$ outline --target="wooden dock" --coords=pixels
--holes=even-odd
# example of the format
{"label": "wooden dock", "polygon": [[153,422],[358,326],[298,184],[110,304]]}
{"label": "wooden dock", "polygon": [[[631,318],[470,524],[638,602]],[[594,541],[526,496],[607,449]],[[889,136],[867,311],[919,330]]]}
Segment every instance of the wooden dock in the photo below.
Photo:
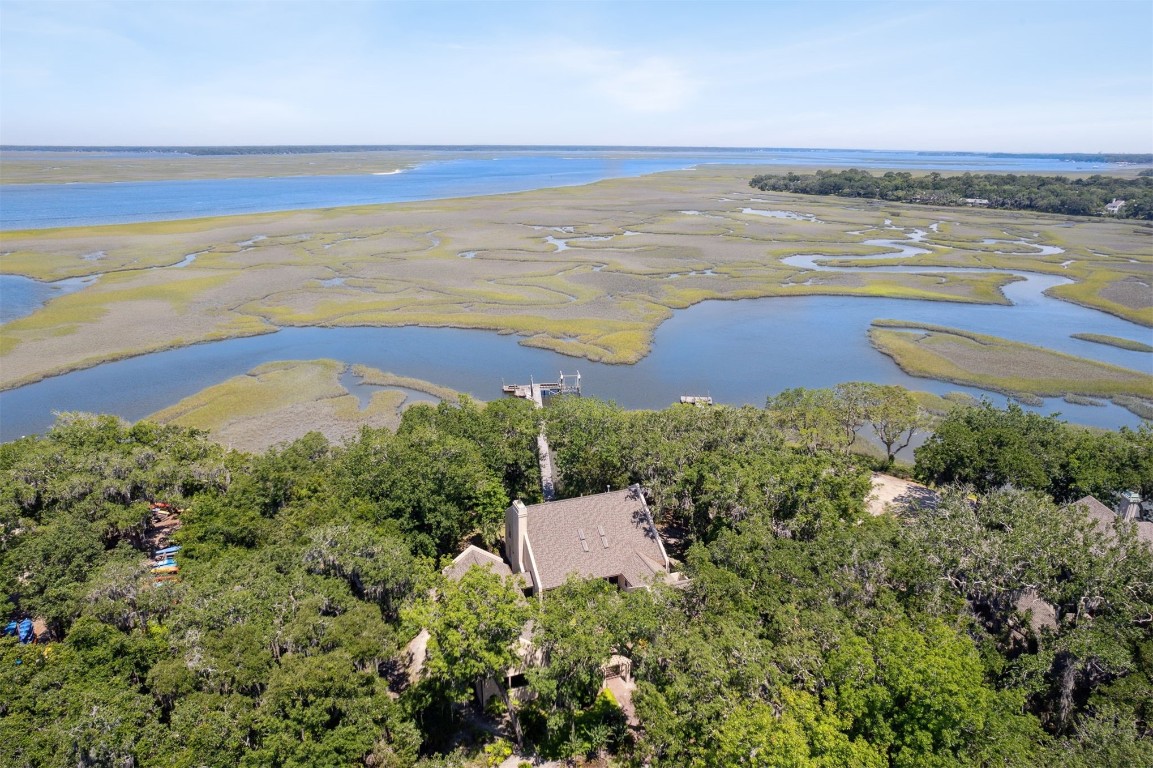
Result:
{"label": "wooden dock", "polygon": [[532,400],[537,408],[543,408],[543,396],[542,385],[534,383],[528,384],[504,385],[503,388],[504,393],[519,398]]}
{"label": "wooden dock", "polygon": [[578,370],[575,374],[566,374],[561,371],[556,381],[548,382],[537,382],[530,377],[530,384],[506,384],[502,386],[502,390],[505,394],[533,401],[537,407],[543,407],[543,400],[544,396],[569,395],[581,396],[581,375]]}
{"label": "wooden dock", "polygon": [[538,458],[541,476],[542,494],[545,501],[552,501],[555,497],[555,491],[556,481],[555,472],[551,457],[551,450],[545,434],[543,428],[537,437],[538,449]]}
{"label": "wooden dock", "polygon": [[[543,408],[545,395],[552,396],[561,394],[581,396],[581,377],[579,371],[575,374],[567,375],[561,372],[556,382],[537,382],[530,378],[530,384],[502,384],[502,391],[507,395],[531,400],[537,408]],[[542,425],[542,429],[538,437],[538,457],[541,477],[542,493],[545,501],[552,501],[555,497],[556,476],[551,456],[551,450]]]}

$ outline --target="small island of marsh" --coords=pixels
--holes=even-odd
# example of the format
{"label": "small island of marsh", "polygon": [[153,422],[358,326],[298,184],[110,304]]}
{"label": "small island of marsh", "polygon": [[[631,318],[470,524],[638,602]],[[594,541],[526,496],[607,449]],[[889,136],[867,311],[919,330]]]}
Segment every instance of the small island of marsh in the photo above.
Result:
{"label": "small island of marsh", "polygon": [[460,395],[445,387],[360,366],[349,366],[333,360],[273,362],[259,366],[242,376],[232,378],[204,390],[150,416],[156,422],[209,431],[216,441],[243,451],[260,452],[278,443],[291,442],[310,432],[318,432],[334,444],[352,438],[364,427],[396,429],[403,409],[416,402],[457,401]]}
{"label": "small island of marsh", "polygon": [[1153,352],[1153,345],[1148,344],[1130,339],[1121,338],[1102,334],[1080,333],[1075,333],[1070,336],[1077,339],[1139,352]]}
{"label": "small island of marsh", "polygon": [[1015,396],[1079,396],[1111,398],[1145,418],[1153,417],[1153,377],[1145,372],[1130,370],[1003,339],[946,327],[892,320],[876,320],[869,332],[870,339],[879,350],[893,358],[903,370],[914,375],[977,386]]}

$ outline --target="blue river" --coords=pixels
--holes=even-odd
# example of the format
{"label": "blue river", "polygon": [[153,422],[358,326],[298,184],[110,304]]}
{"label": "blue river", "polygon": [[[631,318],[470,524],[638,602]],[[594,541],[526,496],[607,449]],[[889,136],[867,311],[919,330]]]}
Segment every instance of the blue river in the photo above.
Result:
{"label": "blue river", "polygon": [[435,159],[398,174],[276,177],[139,182],[0,185],[0,231],[192,218],[225,215],[413,201],[496,194],[589,183],[610,178],[628,177],[707,164],[784,164],[819,167],[840,166],[945,170],[1040,172],[1108,169],[1109,164],[1026,157],[842,150],[684,150],[608,151],[575,149],[562,151],[476,151],[463,158],[460,152],[443,152],[444,159]]}

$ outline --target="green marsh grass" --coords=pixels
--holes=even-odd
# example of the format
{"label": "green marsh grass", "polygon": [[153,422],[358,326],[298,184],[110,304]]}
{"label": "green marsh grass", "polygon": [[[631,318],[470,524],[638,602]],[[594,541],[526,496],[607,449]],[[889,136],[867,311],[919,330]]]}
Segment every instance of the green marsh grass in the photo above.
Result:
{"label": "green marsh grass", "polygon": [[[273,444],[297,438],[310,431],[319,431],[333,442],[353,437],[363,425],[396,429],[408,395],[394,388],[373,392],[367,407],[361,408],[359,399],[347,391],[339,380],[347,365],[339,361],[323,359],[307,361],[283,361],[264,364],[247,373],[203,390],[148,417],[164,423],[174,423],[208,430],[216,440],[242,450],[261,451]],[[386,387],[404,387],[423,391],[443,399],[454,399],[459,396],[452,390],[419,380],[397,376],[357,365],[354,370],[365,382]]]}
{"label": "green marsh grass", "polygon": [[1025,395],[1053,397],[1071,394],[1092,397],[1112,398],[1126,396],[1153,401],[1153,375],[996,337],[957,329],[903,321],[876,320],[869,331],[870,340],[877,349],[892,358],[906,373],[998,391],[1012,396]]}
{"label": "green marsh grass", "polygon": [[[1116,283],[1141,274],[1148,264],[1129,265],[1110,255],[1083,262],[1092,242],[1109,254],[1141,254],[1149,234],[1118,222],[1077,222],[1069,229],[1061,217],[1011,216],[991,211],[912,208],[895,204],[758,193],[747,189],[749,168],[710,168],[508,195],[2,234],[4,249],[20,253],[17,266],[6,256],[4,270],[48,278],[122,267],[133,271],[115,273],[4,329],[0,352],[27,369],[58,372],[98,356],[109,360],[143,351],[138,342],[116,344],[126,323],[155,323],[154,350],[212,338],[268,332],[278,325],[419,325],[478,328],[521,335],[523,343],[611,362],[634,362],[647,354],[655,328],[676,310],[707,300],[800,295],[850,295],[1003,304],[1004,275],[931,276],[811,272],[783,266],[776,258],[801,253],[868,259],[889,250],[861,241],[900,234],[882,228],[885,217],[905,228],[943,222],[925,244],[935,252],[903,263],[994,266],[1056,272],[1084,283],[1084,303],[1106,309]],[[1020,236],[1068,248],[1074,263],[1062,269],[1056,257],[994,256],[979,240]],[[785,209],[813,214],[824,223],[800,222],[740,214],[743,207]],[[32,341],[76,338],[75,349],[41,362]],[[189,271],[149,273],[143,267],[175,263],[187,253],[205,251]],[[616,235],[611,240],[574,242],[561,253],[543,239],[550,234],[560,238]],[[667,279],[667,275],[712,268],[713,276]],[[99,249],[109,254],[99,262],[83,262],[78,256]],[[82,329],[99,327],[99,353]],[[171,311],[157,313],[143,302],[160,299]],[[323,286],[322,279],[344,277],[344,286]],[[264,234],[247,252],[236,244]],[[530,227],[572,227],[572,234]],[[1153,311],[1122,307],[1115,312],[1146,312],[1153,322]],[[476,259],[460,259],[459,252],[478,250]],[[681,210],[699,210],[715,218],[682,214]]]}
{"label": "green marsh grass", "polygon": [[1083,333],[1075,333],[1070,336],[1077,339],[1116,347],[1132,351],[1143,352],[1153,352],[1153,345],[1151,345],[1132,340],[1103,334]]}
{"label": "green marsh grass", "polygon": [[315,360],[311,361],[283,361],[264,364],[253,369],[246,374],[229,379],[185,399],[175,405],[157,412],[151,417],[161,422],[212,430],[236,420],[253,417],[292,404],[348,396],[347,391],[339,384],[338,376],[344,369],[344,364],[334,360]]}
{"label": "green marsh grass", "polygon": [[[1107,298],[1101,293],[1118,284],[1129,276],[1121,277],[1118,273],[1112,272],[1102,273],[1094,272],[1082,281],[1054,287],[1046,291],[1052,296],[1084,306],[1106,312],[1138,324],[1153,327],[1153,305],[1145,306],[1136,306]],[[1153,289],[1149,290],[1153,297]]]}
{"label": "green marsh grass", "polygon": [[454,402],[459,400],[460,395],[458,391],[420,379],[398,375],[390,372],[383,372],[377,369],[361,364],[356,364],[351,367],[351,371],[365,383],[378,386],[389,387],[402,387],[423,392],[443,400]]}

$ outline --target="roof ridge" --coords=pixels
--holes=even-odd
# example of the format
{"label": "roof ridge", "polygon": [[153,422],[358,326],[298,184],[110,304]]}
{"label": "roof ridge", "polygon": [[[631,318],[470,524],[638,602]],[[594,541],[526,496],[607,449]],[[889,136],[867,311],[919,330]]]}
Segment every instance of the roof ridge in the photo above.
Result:
{"label": "roof ridge", "polygon": [[634,549],[634,554],[637,555],[654,574],[666,572],[665,568],[655,561],[641,552]]}

